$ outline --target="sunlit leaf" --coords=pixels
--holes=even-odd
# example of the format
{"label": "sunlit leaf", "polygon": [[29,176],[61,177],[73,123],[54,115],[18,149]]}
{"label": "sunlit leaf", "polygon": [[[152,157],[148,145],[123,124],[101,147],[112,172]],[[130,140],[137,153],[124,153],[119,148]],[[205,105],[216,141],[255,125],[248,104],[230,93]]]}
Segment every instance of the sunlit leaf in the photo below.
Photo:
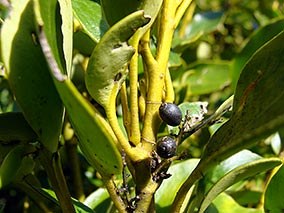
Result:
{"label": "sunlit leaf", "polygon": [[155,195],[156,206],[157,208],[157,212],[168,212],[171,205],[179,188],[184,181],[185,181],[197,164],[199,160],[197,159],[192,159],[184,161],[174,164],[169,168],[168,173],[172,175],[169,179],[164,180],[162,184],[158,190]]}
{"label": "sunlit leaf", "polygon": [[187,89],[187,97],[189,97],[193,95],[197,95],[208,94],[212,92],[220,90],[224,88],[230,84],[230,82],[229,63],[223,62],[225,63],[208,63],[198,64],[193,67],[190,68],[190,70],[186,71],[182,77],[181,82],[183,86]]}
{"label": "sunlit leaf", "polygon": [[[93,1],[89,0],[72,0],[72,5],[74,13],[76,17],[82,26],[87,35],[91,37],[95,43],[98,43],[100,39],[107,30],[108,26],[104,19],[103,20],[102,15],[101,6],[97,3]],[[117,1],[113,2],[114,3]]]}
{"label": "sunlit leaf", "polygon": [[86,85],[89,92],[94,99],[105,108],[109,108],[109,103],[111,98],[116,97],[121,85],[124,81],[128,73],[127,68],[128,63],[135,51],[133,47],[128,45],[127,41],[134,33],[133,29],[136,29],[143,26],[149,22],[149,17],[145,17],[143,11],[139,11],[130,15],[119,22],[111,28],[109,30],[100,41],[94,50],[90,58],[87,70],[86,77]]}
{"label": "sunlit leaf", "polygon": [[209,213],[229,213],[227,212],[234,213],[241,213],[239,212],[246,213],[264,213],[264,211],[260,209],[246,208],[242,206],[241,206],[228,195],[227,195],[224,193],[223,193],[217,197],[213,202],[213,204],[204,212]]}
{"label": "sunlit leaf", "polygon": [[217,195],[224,191],[230,186],[231,186],[239,181],[265,171],[271,169],[280,164],[281,164],[281,160],[277,158],[273,158],[269,159],[261,159],[254,161],[250,163],[246,163],[241,166],[234,169],[220,179],[213,185],[205,196],[203,201],[201,204],[199,211],[201,213],[205,211],[205,210],[215,198]]}
{"label": "sunlit leaf", "polygon": [[179,52],[186,48],[187,47],[194,41],[195,41],[202,36],[207,33],[209,33],[217,29],[219,24],[220,24],[223,16],[223,12],[205,12],[203,13],[198,13],[194,15],[193,19],[187,27],[184,38],[180,39],[181,38],[176,38],[173,45],[175,50],[179,51]]}
{"label": "sunlit leaf", "polygon": [[284,168],[282,165],[279,169],[273,176],[269,182],[265,192],[264,205],[265,212],[275,213],[282,212],[283,212],[284,208],[284,204],[282,196],[279,196],[283,193],[284,187]]}

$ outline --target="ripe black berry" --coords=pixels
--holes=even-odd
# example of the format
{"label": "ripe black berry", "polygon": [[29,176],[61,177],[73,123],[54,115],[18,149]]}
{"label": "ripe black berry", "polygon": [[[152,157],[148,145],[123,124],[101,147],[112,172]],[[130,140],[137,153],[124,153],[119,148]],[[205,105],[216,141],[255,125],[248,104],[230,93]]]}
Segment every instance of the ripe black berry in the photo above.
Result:
{"label": "ripe black berry", "polygon": [[171,126],[178,126],[180,123],[182,119],[182,115],[181,111],[178,106],[172,103],[162,103],[159,109],[159,114],[162,120],[167,124]]}
{"label": "ripe black berry", "polygon": [[168,136],[165,136],[158,139],[156,147],[156,151],[159,156],[163,158],[170,158],[174,156],[176,152],[176,148],[177,148],[176,142],[172,137]]}

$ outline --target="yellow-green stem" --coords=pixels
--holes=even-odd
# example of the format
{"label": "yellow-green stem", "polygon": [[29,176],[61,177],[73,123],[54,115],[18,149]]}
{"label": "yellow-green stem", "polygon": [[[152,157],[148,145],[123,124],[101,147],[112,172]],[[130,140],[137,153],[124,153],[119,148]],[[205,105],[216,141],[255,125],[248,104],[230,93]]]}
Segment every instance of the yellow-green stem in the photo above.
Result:
{"label": "yellow-green stem", "polygon": [[123,117],[123,122],[126,129],[128,136],[130,133],[130,113],[128,105],[127,90],[125,81],[122,85],[120,92],[121,101]]}
{"label": "yellow-green stem", "polygon": [[135,52],[131,59],[129,67],[130,67],[129,75],[130,89],[130,114],[131,118],[130,131],[130,141],[135,145],[139,144],[140,142],[140,134],[139,117],[138,96],[138,48],[140,37],[140,30],[138,30],[131,39],[130,41],[130,45],[135,48]]}
{"label": "yellow-green stem", "polygon": [[123,201],[119,195],[117,191],[117,189],[112,179],[110,178],[103,178],[103,181],[106,188],[107,189],[112,201],[114,204],[117,210],[121,213],[127,213],[126,205],[125,205]]}
{"label": "yellow-green stem", "polygon": [[132,161],[137,162],[135,161],[140,161],[148,157],[148,153],[147,153],[142,149],[138,147],[136,148],[131,146],[121,129],[119,125],[118,120],[116,114],[116,94],[117,88],[115,88],[117,86],[118,88],[118,84],[114,87],[113,92],[115,94],[111,94],[110,97],[109,103],[105,109],[106,115],[110,125],[119,142],[121,147],[124,151],[129,157]]}
{"label": "yellow-green stem", "polygon": [[149,32],[141,39],[141,44],[140,51],[147,70],[148,78],[148,86],[149,86],[147,95],[146,104],[146,109],[143,126],[142,133],[142,145],[147,151],[151,151],[156,139],[156,132],[158,128],[159,122],[158,124],[159,119],[157,114],[157,110],[161,102],[162,94],[162,90],[164,83],[164,77],[160,78],[159,74],[157,61],[153,57],[149,47]]}
{"label": "yellow-green stem", "polygon": [[183,1],[178,8],[176,13],[175,20],[175,28],[177,27],[186,10],[188,9],[190,5],[193,1],[194,0],[183,0]]}
{"label": "yellow-green stem", "polygon": [[185,13],[184,17],[181,22],[180,25],[179,31],[178,34],[180,38],[183,38],[185,35],[186,29],[188,25],[188,23],[190,23],[192,19],[196,4],[194,3],[196,2],[192,2],[187,9]]}

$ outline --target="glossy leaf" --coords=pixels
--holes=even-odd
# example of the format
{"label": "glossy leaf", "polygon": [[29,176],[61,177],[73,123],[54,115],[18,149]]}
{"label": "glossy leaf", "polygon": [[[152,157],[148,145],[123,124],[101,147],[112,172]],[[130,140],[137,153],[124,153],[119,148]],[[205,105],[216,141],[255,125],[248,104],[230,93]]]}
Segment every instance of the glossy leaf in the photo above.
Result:
{"label": "glossy leaf", "polygon": [[176,38],[173,45],[174,45],[175,50],[179,51],[179,52],[183,50],[187,47],[193,42],[200,38],[202,36],[207,33],[209,33],[217,29],[219,24],[220,24],[223,16],[223,12],[206,12],[202,13],[198,13],[194,15],[193,19],[187,27],[184,38],[180,39],[181,38]]}
{"label": "glossy leaf", "polygon": [[239,181],[265,171],[273,168],[277,166],[282,163],[280,159],[276,158],[271,158],[269,159],[260,159],[256,161],[249,163],[247,163],[241,166],[234,169],[224,176],[216,183],[212,187],[205,196],[203,201],[200,206],[199,212],[201,213],[205,211],[205,210],[215,198],[218,195],[222,192],[226,190],[226,189]]}
{"label": "glossy leaf", "polygon": [[7,113],[4,113],[0,114],[0,142],[3,143],[7,144],[11,142],[32,142],[37,140],[37,135],[33,130],[24,117],[23,113],[17,112],[11,112]]}
{"label": "glossy leaf", "polygon": [[0,188],[1,188],[12,182],[16,177],[19,170],[22,164],[22,161],[25,155],[29,154],[36,151],[35,147],[34,147],[31,145],[19,145],[12,149],[6,156],[1,164],[0,171]]}
{"label": "glossy leaf", "polygon": [[[93,1],[89,0],[72,0],[72,5],[74,13],[78,21],[79,21],[87,35],[90,36],[95,43],[98,43],[101,37],[104,35],[108,28],[108,25],[102,17],[102,15],[101,6],[97,3]],[[113,2],[114,3],[117,1]]]}
{"label": "glossy leaf", "polygon": [[228,63],[224,62],[225,63],[214,63],[202,64],[198,64],[190,69],[191,70],[186,71],[181,80],[181,81],[183,85],[187,90],[187,96],[208,94],[222,89],[230,84],[230,74],[229,72],[230,68]]}
{"label": "glossy leaf", "polygon": [[283,196],[279,196],[283,193],[284,187],[284,169],[283,164],[273,176],[269,182],[266,189],[265,193],[264,202],[264,206],[265,212],[267,212],[274,213],[283,212],[284,208]]}
{"label": "glossy leaf", "polygon": [[85,199],[84,204],[98,212],[106,212],[109,207],[111,200],[110,202],[110,198],[108,192],[105,188],[100,188],[98,189],[92,193]]}
{"label": "glossy leaf", "polygon": [[281,33],[260,49],[247,64],[241,74],[236,91],[234,99],[233,113],[231,119],[226,123],[214,134],[206,148],[204,154],[207,158],[201,161],[216,162],[223,159],[232,154],[237,152],[242,149],[249,147],[261,138],[266,137],[276,131],[280,127],[284,125],[284,116],[282,108],[284,102],[283,65],[283,61],[281,58],[284,48],[278,44],[284,41],[284,33]]}
{"label": "glossy leaf", "polygon": [[[245,66],[242,72],[239,80],[234,98],[234,102],[232,115],[229,121],[219,128],[209,141],[205,149],[199,164],[181,188],[179,193],[186,191],[205,173],[213,166],[214,166],[231,155],[243,149],[250,147],[259,140],[268,136],[277,131],[280,127],[284,126],[284,113],[283,109],[284,99],[284,74],[284,46],[278,44],[284,42],[284,33],[281,33],[260,49]],[[179,209],[185,196],[180,195],[175,201],[174,208]]]}
{"label": "glossy leaf", "polygon": [[127,67],[129,61],[134,53],[135,49],[127,44],[128,39],[136,32],[132,29],[137,29],[143,26],[149,22],[149,17],[145,17],[143,11],[138,11],[128,16],[119,22],[111,28],[109,30],[103,37],[95,48],[89,62],[86,75],[86,85],[89,92],[94,99],[105,108],[109,107],[109,102],[111,97],[116,97],[121,85],[124,81],[128,72]]}
{"label": "glossy leaf", "polygon": [[18,103],[22,110],[27,121],[37,134],[41,143],[52,152],[55,152],[57,149],[59,137],[61,130],[63,110],[62,104],[49,73],[48,69],[39,44],[37,42],[36,33],[36,28],[34,20],[33,1],[24,0],[13,4],[13,9],[9,19],[6,19],[1,32],[1,48],[3,61],[7,70],[9,82],[12,90],[16,98]]}
{"label": "glossy leaf", "polygon": [[157,212],[168,212],[171,205],[180,186],[187,178],[190,174],[197,164],[199,160],[197,159],[189,159],[191,160],[187,160],[171,165],[168,171],[168,173],[172,175],[169,179],[164,180],[160,187],[157,191],[155,195],[156,206],[157,208]]}
{"label": "glossy leaf", "polygon": [[279,33],[284,29],[284,19],[278,19],[257,30],[249,39],[246,44],[242,49],[240,53],[236,56],[233,62],[231,67],[233,88],[235,88],[237,84],[238,79],[243,68],[247,62],[255,52],[258,49],[267,42]]}
{"label": "glossy leaf", "polygon": [[260,209],[246,208],[242,206],[241,206],[228,195],[224,193],[223,193],[217,197],[214,201],[212,205],[206,210],[206,213],[229,213],[227,212],[234,213],[241,213],[239,212],[246,213],[264,213],[264,211]]}
{"label": "glossy leaf", "polygon": [[219,164],[212,170],[211,174],[207,174],[210,176],[210,182],[213,183],[217,182],[217,181],[229,172],[236,168],[246,164],[248,164],[261,159],[261,156],[258,155],[248,150],[243,150],[233,155],[227,159],[223,161]]}

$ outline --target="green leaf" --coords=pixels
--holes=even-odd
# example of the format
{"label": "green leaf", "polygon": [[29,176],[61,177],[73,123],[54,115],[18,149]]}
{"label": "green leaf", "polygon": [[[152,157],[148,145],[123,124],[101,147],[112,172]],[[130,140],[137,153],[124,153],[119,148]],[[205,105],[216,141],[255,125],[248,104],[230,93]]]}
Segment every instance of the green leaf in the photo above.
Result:
{"label": "green leaf", "polygon": [[87,34],[82,31],[78,31],[74,33],[73,37],[74,45],[74,49],[78,50],[78,51],[84,55],[89,56],[92,54],[93,50],[96,45],[96,44]]}
{"label": "green leaf", "polygon": [[113,25],[128,15],[136,11],[139,6],[140,6],[141,2],[142,1],[138,1],[120,0],[113,1],[111,0],[101,0],[101,7],[102,5],[104,15],[109,25],[111,26]]}
{"label": "green leaf", "polygon": [[91,57],[90,58],[86,74],[86,85],[89,92],[94,99],[105,108],[109,108],[109,102],[111,98],[116,97],[121,85],[124,81],[126,77],[127,73],[127,66],[129,61],[134,53],[135,49],[127,44],[128,39],[135,33],[135,29],[143,26],[149,22],[149,18],[144,16],[143,11],[138,11],[128,16],[119,22],[111,28],[109,30],[103,37],[100,41],[95,48]]}
{"label": "green leaf", "polygon": [[173,46],[174,46],[175,51],[181,52],[193,42],[195,41],[205,34],[209,33],[217,29],[221,22],[223,16],[223,12],[206,12],[202,13],[198,13],[194,15],[193,19],[187,27],[186,32],[184,38],[175,38]]}
{"label": "green leaf", "polygon": [[256,52],[249,62],[247,63],[242,72],[239,80],[234,98],[234,103],[232,115],[229,121],[219,128],[210,139],[205,149],[199,164],[198,165],[180,189],[178,198],[175,201],[173,208],[180,208],[181,204],[185,198],[181,193],[186,191],[212,167],[228,157],[241,150],[252,146],[258,141],[268,136],[277,131],[280,127],[284,126],[284,113],[283,109],[284,99],[284,74],[284,45],[278,45],[284,43],[284,32],[278,35]]}
{"label": "green leaf", "polygon": [[0,142],[6,144],[16,142],[32,142],[37,140],[37,135],[33,130],[24,117],[23,113],[19,112],[10,112],[6,113],[0,114]]}
{"label": "green leaf", "polygon": [[75,131],[79,138],[79,145],[84,155],[90,164],[104,176],[109,176],[120,173],[122,169],[122,163],[120,154],[116,145],[117,141],[109,125],[93,106],[84,98],[71,81],[64,73],[63,68],[59,66],[58,62],[53,54],[56,50],[56,48],[52,49],[48,42],[56,38],[56,35],[54,29],[48,29],[56,26],[49,26],[47,22],[42,21],[38,15],[37,20],[42,25],[42,29],[39,33],[39,40],[52,74],[54,78],[54,82],[57,89],[69,115],[73,128],[74,126]]}
{"label": "green leaf", "polygon": [[111,201],[110,200],[108,192],[105,188],[100,188],[98,189],[92,193],[85,199],[84,204],[98,212],[106,212],[109,207]]}
{"label": "green leaf", "polygon": [[[79,201],[73,198],[72,197],[72,202],[74,206],[76,213],[94,213],[94,211],[90,208]],[[56,201],[54,202],[58,202],[57,198],[54,191],[53,191],[49,189],[46,189],[42,188],[37,190],[41,191],[39,192],[45,195],[44,196],[49,198],[50,199]]]}
{"label": "green leaf", "polygon": [[279,196],[283,193],[284,187],[284,169],[283,164],[273,176],[269,182],[265,192],[264,202],[264,206],[265,212],[274,213],[283,212],[284,208],[283,196]]}
{"label": "green leaf", "polygon": [[55,88],[39,44],[37,42],[36,33],[36,28],[34,20],[33,1],[23,0],[24,1],[14,3],[11,11],[10,18],[5,20],[1,33],[1,48],[3,61],[7,71],[10,85],[18,103],[22,110],[26,119],[30,125],[37,134],[41,143],[52,152],[55,152],[57,149],[59,137],[61,131],[63,108],[61,101]]}
{"label": "green leaf", "polygon": [[[72,29],[73,22],[72,9],[70,0],[69,2],[61,0],[60,1],[54,0],[47,1],[43,0],[35,0],[35,10],[37,21],[40,26],[44,26],[44,30],[46,34],[51,48],[58,65],[65,74],[68,73],[68,77],[70,75],[72,62],[72,49],[73,27]],[[56,3],[59,2],[59,5]]]}
{"label": "green leaf", "polygon": [[272,158],[268,159],[260,159],[250,163],[247,163],[241,166],[234,169],[224,176],[216,183],[213,186],[208,192],[205,196],[203,201],[200,206],[199,211],[199,213],[201,213],[205,211],[205,210],[216,197],[222,192],[226,190],[226,189],[239,181],[265,171],[273,168],[281,164],[281,160],[277,158]]}
{"label": "green leaf", "polygon": [[[108,26],[104,19],[103,20],[102,15],[101,6],[97,3],[93,1],[89,0],[72,0],[72,5],[74,13],[75,16],[82,26],[87,35],[89,35],[95,43],[98,43],[101,37],[104,35],[108,28]],[[112,3],[116,3],[116,0],[115,2]]]}
{"label": "green leaf", "polygon": [[191,160],[187,160],[171,165],[168,171],[168,173],[172,175],[169,179],[164,180],[160,187],[157,191],[155,195],[156,206],[157,208],[157,212],[168,212],[171,205],[181,184],[185,181],[197,164],[199,160],[197,159],[189,159]]}
{"label": "green leaf", "polygon": [[246,208],[242,206],[241,206],[228,195],[224,193],[222,193],[214,200],[213,205],[210,206],[206,211],[206,213],[229,213],[227,212],[234,213],[241,213],[239,212],[246,213],[264,213],[264,211],[260,209]]}
{"label": "green leaf", "polygon": [[236,56],[233,62],[231,67],[233,88],[235,88],[237,84],[238,79],[243,68],[247,62],[255,52],[258,49],[263,45],[270,40],[284,29],[284,20],[283,18],[281,19],[273,20],[272,22],[267,25],[260,28],[254,33],[252,35],[249,39],[246,44],[242,49],[240,53]]}
{"label": "green leaf", "polygon": [[212,171],[207,174],[206,175],[206,176],[210,176],[210,180],[209,182],[213,184],[229,172],[236,168],[246,164],[248,164],[261,159],[262,157],[248,150],[243,150],[233,155],[227,159],[223,161],[215,167]]}
{"label": "green leaf", "polygon": [[221,90],[227,86],[230,85],[231,79],[230,81],[230,76],[229,69],[230,71],[229,63],[225,62],[220,62],[218,63],[204,63],[198,64],[192,67],[187,71],[183,74],[181,81],[183,86],[187,89],[187,97],[189,97],[193,95],[199,95],[208,94],[216,91]]}
{"label": "green leaf", "polygon": [[251,146],[260,139],[264,138],[277,131],[279,127],[284,126],[284,113],[283,109],[284,99],[284,86],[283,82],[284,76],[283,74],[284,70],[284,56],[283,58],[284,48],[281,44],[284,40],[284,33],[281,33],[264,46],[252,57],[243,70],[239,80],[234,98],[233,112],[230,120],[221,127],[213,136],[210,140],[204,152],[204,157],[201,162],[208,165],[210,161],[213,165],[214,164],[243,149]]}
{"label": "green leaf", "polygon": [[19,145],[12,149],[6,156],[1,164],[0,171],[0,189],[5,186],[12,182],[16,177],[18,172],[19,171],[22,164],[23,159],[26,155],[36,151],[35,147],[31,145]]}
{"label": "green leaf", "polygon": [[62,0],[58,0],[58,2],[60,6],[60,13],[62,22],[61,29],[62,34],[63,38],[63,52],[66,65],[66,69],[69,76],[70,75],[72,66],[73,52],[72,54],[73,46],[73,19],[72,6],[71,1]]}
{"label": "green leaf", "polygon": [[73,127],[74,127],[75,131],[79,138],[79,145],[81,150],[85,157],[91,165],[103,175],[109,176],[115,174],[121,173],[122,169],[122,162],[120,153],[117,147],[117,140],[111,128],[104,118],[98,112],[80,93],[70,80],[66,80],[63,82],[56,82],[56,85],[67,111]]}

